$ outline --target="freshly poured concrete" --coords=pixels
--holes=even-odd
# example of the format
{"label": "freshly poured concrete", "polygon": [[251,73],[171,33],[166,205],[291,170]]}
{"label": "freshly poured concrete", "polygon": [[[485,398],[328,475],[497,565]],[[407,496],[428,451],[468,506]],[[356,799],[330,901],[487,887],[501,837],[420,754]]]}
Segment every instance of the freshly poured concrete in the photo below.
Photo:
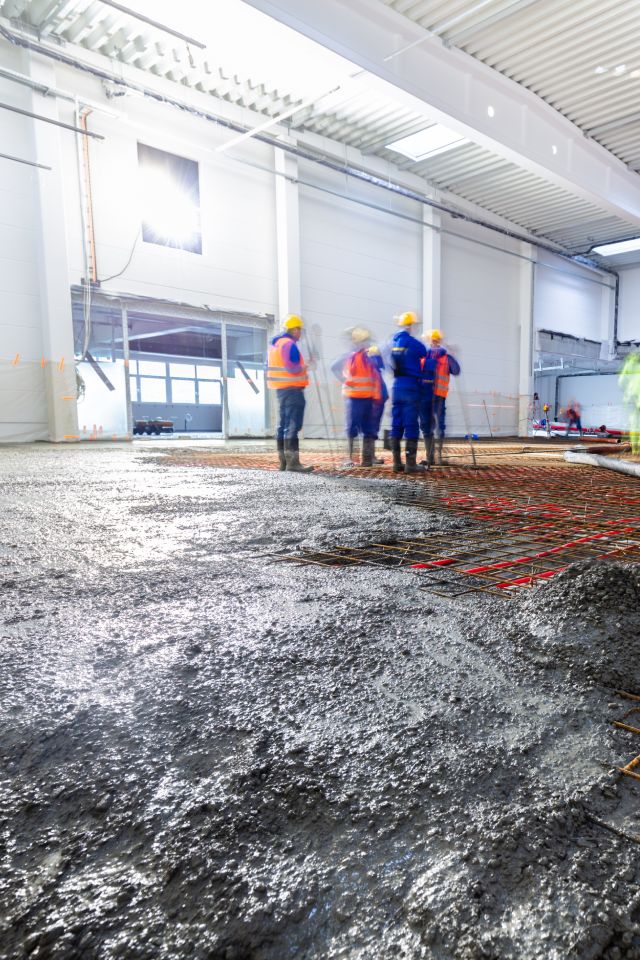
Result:
{"label": "freshly poured concrete", "polygon": [[612,772],[640,751],[640,736],[612,729],[609,722],[634,704],[615,697],[613,685],[638,692],[638,580],[613,578],[599,566],[569,574],[545,593],[506,603],[483,597],[452,603],[420,591],[420,573],[371,568],[333,570],[273,563],[263,555],[275,549],[353,543],[451,528],[452,536],[464,536],[464,525],[449,518],[391,504],[393,483],[177,467],[148,447],[4,448],[0,451],[1,751],[0,957],[282,960],[289,958],[561,960],[640,957],[640,845],[602,826],[639,834],[640,783]]}

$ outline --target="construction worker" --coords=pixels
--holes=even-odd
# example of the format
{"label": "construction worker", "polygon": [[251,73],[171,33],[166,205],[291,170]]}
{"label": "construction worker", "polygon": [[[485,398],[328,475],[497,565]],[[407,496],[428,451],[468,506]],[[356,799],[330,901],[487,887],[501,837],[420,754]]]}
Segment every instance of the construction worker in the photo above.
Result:
{"label": "construction worker", "polygon": [[[427,354],[424,344],[411,333],[418,322],[417,315],[412,311],[405,311],[395,318],[400,329],[392,338],[390,346],[390,354],[394,377],[392,396],[392,410],[391,447],[393,455],[393,472],[419,473],[424,472],[424,466],[418,465],[416,461],[419,433],[419,418],[421,394],[422,362]],[[401,438],[405,437],[406,466],[402,463],[401,450]]]}
{"label": "construction worker", "polygon": [[429,343],[425,365],[425,370],[434,362],[432,421],[432,433],[430,443],[425,436],[425,444],[428,448],[427,458],[430,465],[434,463],[434,439],[433,430],[437,430],[437,455],[438,463],[442,464],[442,451],[445,433],[446,421],[446,401],[449,390],[450,376],[458,376],[460,372],[460,366],[457,360],[442,346],[443,336],[440,330],[435,329],[425,332],[422,338]]}
{"label": "construction worker", "polygon": [[543,411],[544,417],[541,423],[545,425],[546,429],[547,437],[551,436],[550,410],[550,405],[546,402],[545,402],[542,409]]}
{"label": "construction worker", "polygon": [[267,387],[276,391],[279,410],[279,420],[276,436],[279,461],[279,469],[297,472],[310,472],[314,467],[304,467],[299,461],[299,443],[298,434],[303,424],[305,404],[304,388],[309,384],[307,368],[298,344],[302,334],[303,320],[298,315],[288,315],[283,323],[283,331],[273,338],[268,351],[267,372]]}
{"label": "construction worker", "polygon": [[568,406],[565,412],[567,419],[567,427],[565,436],[569,436],[571,430],[574,425],[577,428],[580,436],[582,436],[583,430],[581,422],[580,411],[578,404],[574,402]]}
{"label": "construction worker", "polygon": [[633,454],[640,453],[640,353],[634,352],[627,355],[619,375],[618,382],[623,392],[624,399],[629,409],[630,440]]}
{"label": "construction worker", "polygon": [[354,453],[358,436],[363,436],[361,467],[372,467],[373,463],[376,436],[373,415],[374,403],[379,403],[381,398],[380,376],[377,365],[369,355],[371,332],[365,328],[356,326],[350,332],[353,349],[332,364],[332,372],[343,383],[342,392],[345,398],[346,432],[348,443],[348,464],[354,466]]}

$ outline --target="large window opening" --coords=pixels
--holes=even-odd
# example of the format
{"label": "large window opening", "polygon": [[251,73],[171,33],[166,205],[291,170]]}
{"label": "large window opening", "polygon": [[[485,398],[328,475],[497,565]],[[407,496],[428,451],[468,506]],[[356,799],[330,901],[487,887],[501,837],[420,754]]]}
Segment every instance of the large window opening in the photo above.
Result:
{"label": "large window opening", "polygon": [[197,162],[139,143],[138,148],[139,176],[139,193],[141,202],[142,238],[144,242],[177,248],[196,254],[202,254],[202,241],[200,215],[199,171]]}
{"label": "large window opening", "polygon": [[173,311],[168,305],[95,297],[85,323],[87,310],[80,290],[74,290],[74,325],[77,367],[82,385],[77,406],[83,435],[194,433],[224,436],[265,436],[269,425],[265,370],[267,342],[267,321],[263,318],[253,318],[222,313],[209,315],[203,311],[180,308]]}

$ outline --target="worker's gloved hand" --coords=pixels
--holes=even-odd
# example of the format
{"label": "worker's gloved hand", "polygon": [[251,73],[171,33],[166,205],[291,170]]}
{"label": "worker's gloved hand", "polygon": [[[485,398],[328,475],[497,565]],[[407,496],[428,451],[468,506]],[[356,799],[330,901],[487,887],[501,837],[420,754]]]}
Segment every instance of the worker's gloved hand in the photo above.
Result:
{"label": "worker's gloved hand", "polygon": [[367,352],[368,356],[372,357],[381,355],[380,354],[380,350],[378,346],[374,344],[368,348]]}

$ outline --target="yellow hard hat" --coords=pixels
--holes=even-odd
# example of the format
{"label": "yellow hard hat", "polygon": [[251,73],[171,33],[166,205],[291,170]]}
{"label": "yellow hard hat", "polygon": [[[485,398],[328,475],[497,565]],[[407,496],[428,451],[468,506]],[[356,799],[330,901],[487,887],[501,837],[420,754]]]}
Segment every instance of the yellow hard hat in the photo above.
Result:
{"label": "yellow hard hat", "polygon": [[285,318],[283,325],[283,329],[288,330],[299,328],[303,328],[304,324],[300,316],[291,314]]}
{"label": "yellow hard hat", "polygon": [[365,328],[356,326],[350,332],[352,341],[355,343],[363,343],[371,338],[371,332]]}
{"label": "yellow hard hat", "polygon": [[394,318],[396,321],[398,326],[404,327],[405,326],[410,326],[418,322],[418,318],[416,313],[412,311],[405,311]]}
{"label": "yellow hard hat", "polygon": [[372,344],[367,351],[368,356],[372,357],[376,356],[380,356],[380,348],[376,344]]}
{"label": "yellow hard hat", "polygon": [[424,337],[425,340],[438,341],[442,341],[443,337],[442,332],[438,329],[433,329],[425,332]]}

